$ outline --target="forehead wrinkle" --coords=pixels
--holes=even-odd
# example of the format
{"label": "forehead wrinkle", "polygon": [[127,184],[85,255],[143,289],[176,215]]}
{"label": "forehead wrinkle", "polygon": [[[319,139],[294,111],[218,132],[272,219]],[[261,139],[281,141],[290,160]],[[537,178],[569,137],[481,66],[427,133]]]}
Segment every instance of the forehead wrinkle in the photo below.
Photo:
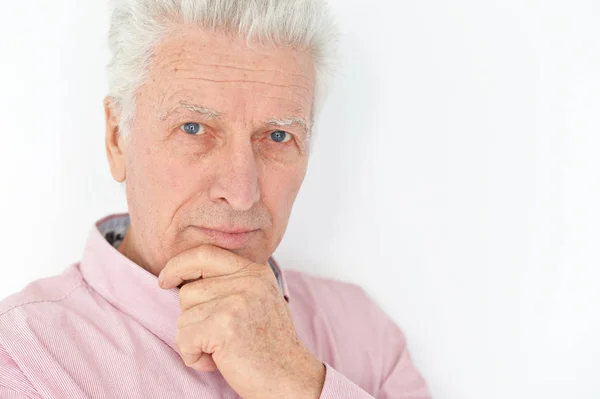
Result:
{"label": "forehead wrinkle", "polygon": [[[308,88],[296,85],[280,85],[272,82],[244,80],[220,80],[210,79],[203,77],[193,77],[181,78],[178,79],[201,81],[204,81],[217,84],[221,83],[230,84],[240,84],[255,83],[287,89],[294,98],[287,98],[270,95],[269,98],[285,100],[286,101],[292,101],[302,108],[302,104],[310,104],[311,102],[307,96],[300,92],[294,89],[295,88],[303,89],[309,93],[312,92]],[[183,108],[198,112],[211,119],[220,118],[221,114],[201,106],[182,101],[171,109],[160,112],[159,115],[160,120],[165,120],[173,112],[179,108]],[[169,97],[176,97],[174,95]]]}
{"label": "forehead wrinkle", "polygon": [[[271,69],[251,68],[244,67],[231,65],[221,64],[208,64],[196,63],[193,65],[197,68],[198,67],[212,67],[222,69],[229,69],[248,72],[270,73],[274,74],[291,76],[300,78],[306,81],[310,84],[312,81],[309,77],[303,74],[293,73],[288,71]],[[188,68],[178,68],[178,72],[179,71],[197,72],[196,69]]]}
{"label": "forehead wrinkle", "polygon": [[[276,87],[297,89],[305,92],[308,96],[312,95],[313,89],[310,78],[304,75],[281,71],[280,74],[289,76],[300,77],[303,79],[295,83],[288,83],[282,84],[276,79],[264,79],[264,76],[250,78],[244,74],[241,79],[236,76],[219,77],[218,69],[233,69],[234,70],[264,73],[264,71],[259,69],[241,68],[217,64],[213,65],[217,70],[210,71],[207,73],[197,66],[212,66],[209,64],[199,64],[192,67],[185,65],[181,65],[181,60],[170,60],[161,64],[160,70],[164,72],[159,75],[164,79],[166,74],[174,73],[178,78],[183,79],[206,81],[213,83],[237,83],[264,84]],[[272,73],[278,71],[269,71]]]}
{"label": "forehead wrinkle", "polygon": [[190,77],[186,79],[195,80],[201,80],[216,83],[225,83],[229,84],[233,83],[235,84],[240,83],[245,84],[249,83],[254,84],[263,84],[283,88],[296,88],[305,91],[309,94],[311,94],[310,88],[302,86],[295,84],[278,84],[271,81],[266,81],[247,79],[212,79],[204,77]]}
{"label": "forehead wrinkle", "polygon": [[[301,78],[311,84],[314,80],[313,76],[315,69],[314,57],[310,51],[293,48],[269,47],[250,48],[246,41],[235,43],[228,42],[215,44],[210,34],[206,38],[203,34],[200,38],[195,31],[192,37],[188,34],[160,44],[158,53],[163,53],[161,58],[172,58],[164,63],[167,67],[174,63],[182,63],[193,62],[194,66],[214,67],[253,72],[265,72],[291,76]],[[299,68],[290,69],[289,64],[278,62],[270,68],[260,68],[260,61],[267,59],[271,61],[280,60],[282,51],[284,56],[292,59],[303,66],[309,66],[309,73],[304,72]],[[189,45],[189,41],[200,42],[193,45]],[[244,57],[252,59],[256,62],[249,62]],[[217,39],[222,39],[221,35],[217,35]],[[197,64],[196,60],[205,60]],[[220,49],[224,45],[227,49]],[[179,42],[184,41],[184,46]]]}

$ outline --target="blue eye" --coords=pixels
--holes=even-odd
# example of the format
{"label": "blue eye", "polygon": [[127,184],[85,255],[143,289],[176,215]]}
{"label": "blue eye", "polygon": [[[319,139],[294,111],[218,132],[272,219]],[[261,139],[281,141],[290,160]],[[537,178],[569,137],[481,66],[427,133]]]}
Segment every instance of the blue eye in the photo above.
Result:
{"label": "blue eye", "polygon": [[203,126],[197,123],[186,123],[180,127],[185,132],[192,135],[196,135],[200,132],[201,134],[204,130]]}
{"label": "blue eye", "polygon": [[[289,133],[282,131],[278,131],[272,132],[270,136],[273,140],[277,142],[282,143],[289,141],[291,139],[291,135]],[[287,139],[286,137],[287,134]]]}

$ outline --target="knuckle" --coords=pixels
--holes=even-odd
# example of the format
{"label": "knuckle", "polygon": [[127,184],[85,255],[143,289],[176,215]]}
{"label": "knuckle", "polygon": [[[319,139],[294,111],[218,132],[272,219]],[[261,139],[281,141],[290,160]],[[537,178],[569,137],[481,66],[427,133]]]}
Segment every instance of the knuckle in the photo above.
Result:
{"label": "knuckle", "polygon": [[191,341],[187,338],[187,334],[185,330],[179,330],[176,335],[176,345],[182,353],[193,353],[194,348],[193,341]]}
{"label": "knuckle", "polygon": [[179,298],[179,303],[181,308],[184,309],[188,309],[189,303],[190,303],[189,298],[189,296],[180,293]]}
{"label": "knuckle", "polygon": [[176,256],[169,261],[169,266],[168,270],[171,271],[171,274],[178,274],[180,271],[182,267],[181,256]]}
{"label": "knuckle", "polygon": [[198,283],[200,283],[200,281],[193,282],[187,283],[181,286],[179,293],[179,302],[182,309],[187,309],[194,305],[196,301],[198,287]]}
{"label": "knuckle", "polygon": [[218,320],[216,320],[219,325],[222,329],[226,331],[230,331],[232,329],[234,317],[233,316],[230,312],[224,311],[225,312],[220,312],[216,318]]}
{"label": "knuckle", "polygon": [[201,263],[205,263],[209,261],[210,259],[214,257],[214,255],[215,247],[211,245],[202,245],[198,247],[195,253],[196,260]]}
{"label": "knuckle", "polygon": [[247,296],[241,293],[235,293],[229,296],[229,304],[229,308],[234,315],[238,315],[246,313],[249,307]]}
{"label": "knuckle", "polygon": [[178,329],[182,329],[198,321],[198,311],[196,307],[194,307],[182,313],[179,317],[177,321],[177,325]]}
{"label": "knuckle", "polygon": [[186,284],[182,285],[179,291],[179,298],[188,296],[189,292],[188,292],[190,289],[189,284]]}
{"label": "knuckle", "polygon": [[193,337],[192,344],[193,342],[193,350],[198,351],[198,349],[202,349],[203,348],[204,338],[201,334],[195,334]]}
{"label": "knuckle", "polygon": [[204,313],[204,308],[200,305],[199,305],[190,309],[191,313],[190,318],[195,321],[201,321],[203,317]]}
{"label": "knuckle", "polygon": [[194,297],[194,294],[197,289],[197,282],[190,282],[182,285],[179,291],[179,296],[182,297],[187,298],[185,299]]}

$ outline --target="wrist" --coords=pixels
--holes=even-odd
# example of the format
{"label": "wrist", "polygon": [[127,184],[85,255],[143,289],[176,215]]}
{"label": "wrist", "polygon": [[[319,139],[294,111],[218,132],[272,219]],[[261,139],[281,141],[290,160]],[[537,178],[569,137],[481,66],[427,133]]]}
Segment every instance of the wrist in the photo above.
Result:
{"label": "wrist", "polygon": [[285,397],[303,399],[308,398],[315,399],[319,399],[324,385],[326,370],[325,365],[311,353],[307,351],[306,359],[302,364],[298,371],[295,373],[296,377],[295,387],[293,396],[287,396]]}

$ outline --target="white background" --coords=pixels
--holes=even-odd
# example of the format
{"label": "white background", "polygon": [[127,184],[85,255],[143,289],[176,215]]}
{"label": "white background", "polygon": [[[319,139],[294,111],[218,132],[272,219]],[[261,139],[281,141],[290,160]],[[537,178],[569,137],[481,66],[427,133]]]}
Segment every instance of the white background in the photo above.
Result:
{"label": "white background", "polygon": [[[371,1],[338,0],[332,2],[343,32],[341,70],[318,126],[318,136],[306,181],[295,206],[288,232],[275,256],[286,267],[358,283],[404,328],[414,360],[430,385],[436,399],[528,398],[561,399],[600,399],[600,254],[600,159],[600,5],[598,1],[468,0]],[[94,221],[109,213],[126,211],[123,191],[110,177],[105,157],[102,100],[107,90],[105,81],[107,14],[104,1],[48,0],[4,1],[0,10],[0,168],[2,225],[1,232],[0,298],[16,291],[33,279],[55,274],[79,259],[86,237]]]}

